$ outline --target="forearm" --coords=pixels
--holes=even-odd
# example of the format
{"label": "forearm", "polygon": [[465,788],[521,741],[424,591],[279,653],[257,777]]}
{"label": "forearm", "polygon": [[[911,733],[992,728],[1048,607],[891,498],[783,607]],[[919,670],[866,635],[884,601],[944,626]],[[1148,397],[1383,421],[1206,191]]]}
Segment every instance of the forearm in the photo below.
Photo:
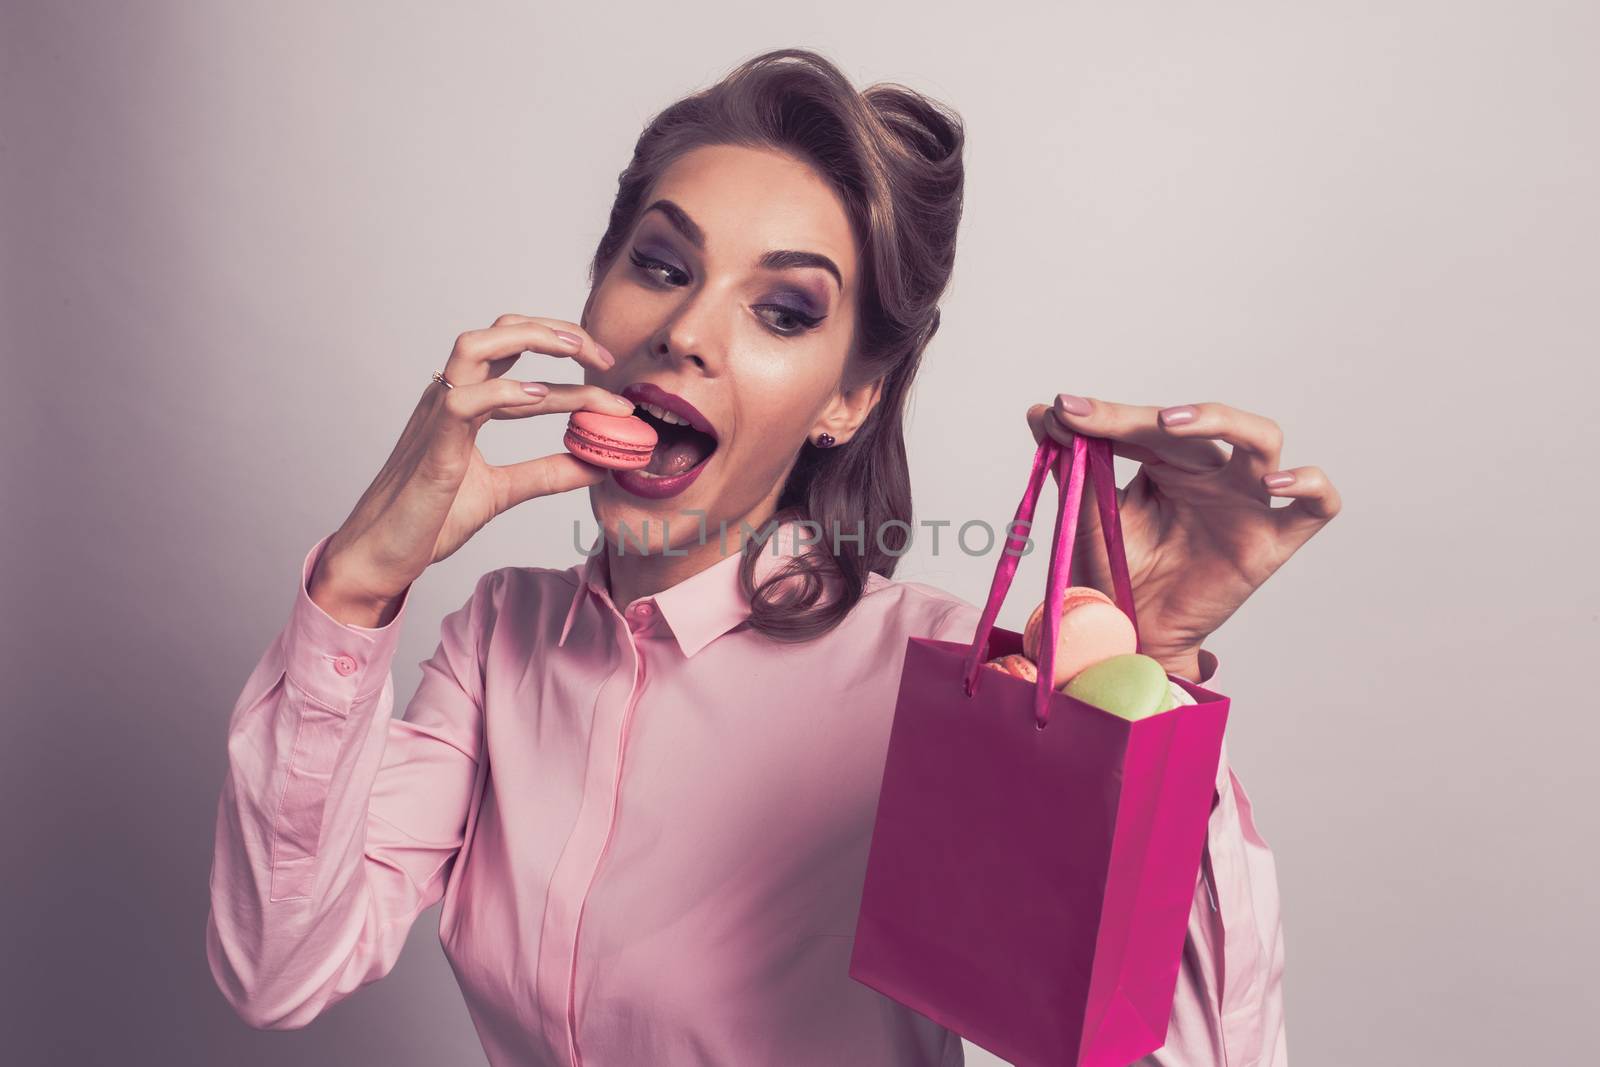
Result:
{"label": "forearm", "polygon": [[378,629],[386,626],[394,620],[409,588],[394,597],[370,592],[373,583],[364,580],[360,572],[338,556],[321,552],[306,584],[309,598],[330,617],[343,624],[369,629]]}
{"label": "forearm", "polygon": [[369,885],[364,854],[370,794],[381,764],[394,700],[390,678],[395,632],[363,633],[323,615],[300,591],[288,623],[259,662],[231,713],[227,741],[227,768],[217,809],[206,937],[207,957],[218,987],[240,1017],[258,1028],[301,1027],[368,977],[387,968],[400,947],[372,934],[398,903]]}

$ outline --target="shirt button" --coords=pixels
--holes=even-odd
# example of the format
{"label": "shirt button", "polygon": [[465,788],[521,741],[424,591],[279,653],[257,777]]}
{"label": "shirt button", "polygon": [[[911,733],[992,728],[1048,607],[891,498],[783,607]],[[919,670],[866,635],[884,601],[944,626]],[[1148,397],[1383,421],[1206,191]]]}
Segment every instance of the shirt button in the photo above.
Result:
{"label": "shirt button", "polygon": [[333,663],[335,671],[342,676],[349,676],[356,672],[357,668],[357,662],[350,656],[341,654],[335,657]]}

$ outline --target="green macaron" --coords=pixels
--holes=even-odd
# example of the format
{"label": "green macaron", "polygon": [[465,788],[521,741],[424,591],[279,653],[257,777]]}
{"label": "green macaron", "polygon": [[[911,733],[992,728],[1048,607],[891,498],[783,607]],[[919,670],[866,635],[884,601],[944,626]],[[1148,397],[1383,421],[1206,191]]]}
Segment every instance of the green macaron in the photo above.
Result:
{"label": "green macaron", "polygon": [[1178,703],[1163,667],[1154,658],[1138,653],[1126,653],[1109,657],[1084,668],[1059,690],[1076,699],[1133,721],[1176,707]]}

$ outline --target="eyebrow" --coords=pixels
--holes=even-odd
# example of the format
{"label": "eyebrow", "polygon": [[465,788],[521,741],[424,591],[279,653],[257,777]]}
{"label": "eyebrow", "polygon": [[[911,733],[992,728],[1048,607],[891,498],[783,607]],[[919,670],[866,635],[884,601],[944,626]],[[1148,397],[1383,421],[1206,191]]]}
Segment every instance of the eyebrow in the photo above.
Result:
{"label": "eyebrow", "polygon": [[[799,250],[771,250],[761,256],[758,263],[763,269],[780,270],[807,267],[821,268],[832,275],[841,292],[843,288],[842,274],[832,259],[819,253]],[[668,199],[658,199],[646,208],[642,215],[652,211],[660,211],[677,231],[696,248],[703,251],[705,246],[704,232],[679,205]]]}

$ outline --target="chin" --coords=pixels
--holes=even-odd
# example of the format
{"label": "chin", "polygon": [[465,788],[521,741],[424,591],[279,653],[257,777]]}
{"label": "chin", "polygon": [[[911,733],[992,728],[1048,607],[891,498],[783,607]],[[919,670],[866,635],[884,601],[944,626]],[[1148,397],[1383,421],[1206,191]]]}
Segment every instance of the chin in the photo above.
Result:
{"label": "chin", "polygon": [[[669,544],[675,553],[706,543],[716,543],[718,534],[718,514],[714,508],[697,502],[703,494],[686,494],[668,499],[642,498],[619,486],[614,473],[591,488],[591,505],[597,525],[604,531],[609,544],[627,554],[640,555],[662,555]],[[688,512],[696,509],[704,511],[704,515]]]}

